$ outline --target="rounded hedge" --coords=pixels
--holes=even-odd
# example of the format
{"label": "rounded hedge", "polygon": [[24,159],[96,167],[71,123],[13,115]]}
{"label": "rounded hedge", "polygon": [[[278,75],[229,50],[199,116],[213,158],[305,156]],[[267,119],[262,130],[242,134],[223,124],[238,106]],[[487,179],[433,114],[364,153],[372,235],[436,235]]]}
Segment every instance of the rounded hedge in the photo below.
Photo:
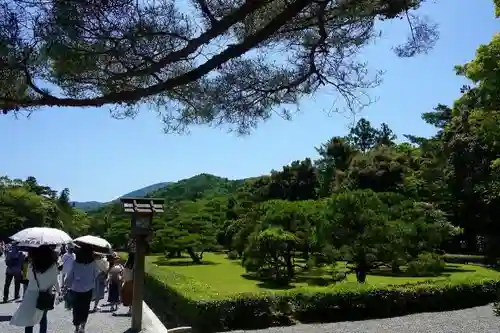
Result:
{"label": "rounded hedge", "polygon": [[362,285],[356,288],[335,289],[331,292],[290,292],[275,294],[242,294],[232,298],[219,300],[192,300],[185,297],[172,288],[148,274],[146,280],[146,301],[159,317],[170,326],[181,325],[189,325],[197,332],[205,333],[241,329],[256,329],[274,326],[283,326],[297,323],[328,322],[389,317],[421,312],[454,310],[483,305],[493,302],[496,298],[496,291],[500,281],[483,279],[442,282],[434,283],[430,281],[424,283],[381,287]]}

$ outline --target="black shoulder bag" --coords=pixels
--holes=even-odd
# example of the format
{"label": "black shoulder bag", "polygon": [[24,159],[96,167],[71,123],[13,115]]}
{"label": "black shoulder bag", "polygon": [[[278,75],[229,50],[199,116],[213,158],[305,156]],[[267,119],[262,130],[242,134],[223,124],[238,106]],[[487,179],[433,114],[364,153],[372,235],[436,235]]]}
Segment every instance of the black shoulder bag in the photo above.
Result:
{"label": "black shoulder bag", "polygon": [[40,286],[37,277],[36,273],[34,269],[32,269],[34,276],[36,282],[39,290],[36,304],[36,308],[43,311],[53,310],[54,308],[55,298],[55,294],[52,293],[52,288],[49,288],[49,290],[40,290]]}

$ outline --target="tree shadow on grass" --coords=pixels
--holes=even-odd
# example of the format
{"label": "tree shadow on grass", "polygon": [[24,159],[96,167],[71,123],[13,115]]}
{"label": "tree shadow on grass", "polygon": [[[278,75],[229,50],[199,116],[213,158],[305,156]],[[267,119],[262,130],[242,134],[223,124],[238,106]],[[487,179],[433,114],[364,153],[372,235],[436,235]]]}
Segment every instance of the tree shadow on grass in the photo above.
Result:
{"label": "tree shadow on grass", "polygon": [[192,259],[180,260],[173,260],[165,258],[160,258],[153,262],[155,265],[162,266],[170,266],[174,267],[189,266],[193,266],[218,265],[220,264],[215,262],[209,261],[203,261],[200,263],[196,263],[191,260]]}
{"label": "tree shadow on grass", "polygon": [[270,280],[268,281],[263,281],[258,283],[257,286],[258,287],[263,289],[280,290],[288,290],[293,289],[296,287],[292,285],[285,285],[285,286],[276,282]]}
{"label": "tree shadow on grass", "polygon": [[[289,283],[302,283],[306,284],[310,286],[328,286],[345,280],[345,276],[341,278],[330,276],[332,277],[322,276],[313,276],[305,274],[296,274],[295,278]],[[260,281],[257,285],[259,288],[281,290],[287,290],[292,289],[297,287],[293,285],[284,285],[280,283],[270,279],[261,278],[253,274],[247,274],[249,273],[240,275],[245,279],[255,281]]]}
{"label": "tree shadow on grass", "polygon": [[175,256],[168,258],[171,259],[190,259],[190,256],[188,254],[182,253],[181,252],[180,256]]}
{"label": "tree shadow on grass", "polygon": [[342,282],[346,278],[344,277],[340,278],[328,277],[329,278],[323,277],[316,277],[306,276],[302,278],[304,283],[305,282],[310,286],[327,286],[332,285],[336,283]]}
{"label": "tree shadow on grass", "polygon": [[452,265],[448,264],[445,269],[444,272],[447,273],[464,272],[475,272],[475,270],[473,269],[467,268],[463,268],[463,266],[456,265]]}
{"label": "tree shadow on grass", "polygon": [[445,269],[441,273],[432,275],[434,274],[422,275],[416,276],[405,271],[397,272],[398,273],[393,272],[388,268],[375,269],[369,272],[369,275],[381,276],[390,277],[447,277],[454,273],[476,272],[474,269],[467,269],[460,266],[454,265],[447,265]]}
{"label": "tree shadow on grass", "polygon": [[[260,288],[266,289],[281,290],[289,290],[297,287],[291,284],[287,285],[283,285],[283,284],[270,279],[264,279],[254,275],[250,274],[242,274],[241,276],[246,279],[260,282],[256,285]],[[289,283],[305,283],[310,286],[326,286],[339,282],[333,278],[317,277],[310,276],[306,275],[296,275],[294,279]]]}
{"label": "tree shadow on grass", "polygon": [[295,288],[295,286],[291,285],[284,285],[273,280],[269,279],[264,279],[252,274],[242,274],[241,276],[247,280],[258,281],[257,286],[260,288],[266,289],[281,290],[287,290]]}

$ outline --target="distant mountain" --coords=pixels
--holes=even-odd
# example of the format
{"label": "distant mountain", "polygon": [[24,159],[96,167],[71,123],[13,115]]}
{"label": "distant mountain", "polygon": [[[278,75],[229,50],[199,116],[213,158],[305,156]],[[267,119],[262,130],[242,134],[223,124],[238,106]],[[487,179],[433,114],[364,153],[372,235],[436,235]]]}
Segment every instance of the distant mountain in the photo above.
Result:
{"label": "distant mountain", "polygon": [[97,209],[103,205],[104,205],[104,203],[95,201],[88,201],[86,202],[73,202],[71,203],[75,206],[74,207],[84,211],[88,211],[92,210]]}
{"label": "distant mountain", "polygon": [[172,183],[170,182],[160,182],[162,183],[157,183],[131,192],[121,196],[119,197],[144,197],[150,194],[155,191],[165,187],[168,187],[166,186]]}
{"label": "distant mountain", "polygon": [[[138,189],[123,195],[112,201],[116,201],[123,197],[144,197],[150,194],[155,191],[159,190],[171,184],[171,182],[162,182],[158,183],[144,187],[145,188]],[[77,201],[71,203],[75,206],[73,207],[80,209],[84,211],[90,211],[95,210],[107,204],[109,202],[86,201],[88,202],[75,202]]]}

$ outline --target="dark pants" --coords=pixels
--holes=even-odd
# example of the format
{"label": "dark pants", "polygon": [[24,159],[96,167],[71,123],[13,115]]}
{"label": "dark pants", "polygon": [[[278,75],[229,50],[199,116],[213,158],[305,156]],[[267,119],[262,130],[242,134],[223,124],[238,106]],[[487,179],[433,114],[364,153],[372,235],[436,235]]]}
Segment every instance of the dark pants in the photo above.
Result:
{"label": "dark pants", "polygon": [[[43,315],[39,324],[40,328],[39,329],[39,333],[47,333],[47,312],[46,310],[43,314]],[[29,327],[25,327],[25,333],[33,333],[33,326]]]}
{"label": "dark pants", "polygon": [[4,302],[8,301],[9,291],[12,281],[14,278],[14,283],[15,289],[14,294],[14,298],[19,298],[21,281],[22,276],[19,274],[13,275],[15,274],[6,273],[5,279],[4,290],[4,294],[3,298]]}
{"label": "dark pants", "polygon": [[92,289],[86,292],[79,292],[71,291],[72,295],[72,301],[73,323],[75,326],[87,323],[87,321],[90,310],[90,304],[92,299],[93,293]]}

